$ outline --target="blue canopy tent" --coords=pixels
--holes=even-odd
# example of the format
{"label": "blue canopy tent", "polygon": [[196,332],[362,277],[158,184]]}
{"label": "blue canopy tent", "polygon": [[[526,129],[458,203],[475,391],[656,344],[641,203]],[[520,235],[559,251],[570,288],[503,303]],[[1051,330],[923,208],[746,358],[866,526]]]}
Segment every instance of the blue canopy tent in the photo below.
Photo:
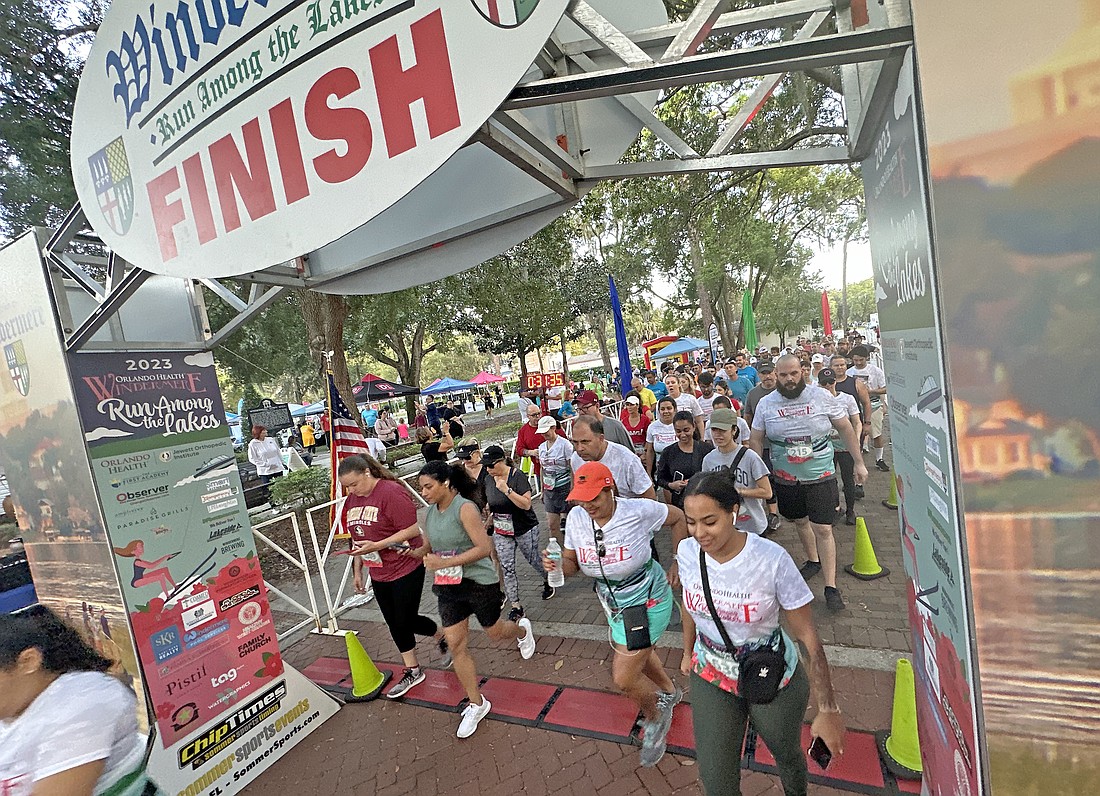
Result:
{"label": "blue canopy tent", "polygon": [[453,392],[476,389],[478,385],[472,382],[466,381],[461,381],[448,377],[439,380],[421,391],[421,395],[436,395]]}
{"label": "blue canopy tent", "polygon": [[695,338],[683,337],[663,348],[651,355],[651,359],[661,359],[688,353],[696,350],[709,348],[709,344],[707,341]]}
{"label": "blue canopy tent", "polygon": [[305,405],[291,411],[291,415],[296,418],[301,417],[324,414],[326,410],[325,401],[319,401],[308,405]]}

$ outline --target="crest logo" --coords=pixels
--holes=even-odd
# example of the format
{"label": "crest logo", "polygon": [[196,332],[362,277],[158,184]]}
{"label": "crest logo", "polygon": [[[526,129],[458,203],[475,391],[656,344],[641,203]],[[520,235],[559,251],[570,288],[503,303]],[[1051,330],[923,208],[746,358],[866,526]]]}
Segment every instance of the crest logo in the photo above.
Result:
{"label": "crest logo", "polygon": [[29,368],[22,339],[4,346],[4,354],[9,374],[15,387],[22,396],[27,397],[29,390]]}
{"label": "crest logo", "polygon": [[88,161],[100,209],[110,228],[119,235],[124,235],[129,231],[134,211],[134,196],[132,176],[123,139],[120,136],[92,155]]}
{"label": "crest logo", "polygon": [[496,26],[504,28],[512,28],[520,26],[530,17],[541,0],[470,0],[483,17]]}

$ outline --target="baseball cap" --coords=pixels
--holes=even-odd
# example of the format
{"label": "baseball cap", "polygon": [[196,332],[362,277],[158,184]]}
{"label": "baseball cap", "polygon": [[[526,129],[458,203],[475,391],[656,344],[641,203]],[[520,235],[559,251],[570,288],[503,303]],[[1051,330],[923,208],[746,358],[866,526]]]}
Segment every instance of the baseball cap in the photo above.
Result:
{"label": "baseball cap", "polygon": [[639,405],[640,401],[638,397],[634,396],[630,396],[625,399],[625,403],[630,404]]}
{"label": "baseball cap", "polygon": [[590,404],[599,404],[599,399],[596,393],[591,390],[584,390],[577,397],[576,404],[578,408],[586,406]]}
{"label": "baseball cap", "polygon": [[731,409],[720,408],[713,411],[710,420],[711,429],[730,430],[738,426],[736,413]]}
{"label": "baseball cap", "polygon": [[472,457],[472,453],[479,450],[479,445],[476,441],[470,444],[465,444],[455,448],[455,454],[458,459],[463,460],[468,460]]}
{"label": "baseball cap", "polygon": [[498,462],[505,459],[506,455],[503,449],[497,445],[487,447],[483,452],[482,457],[483,465],[488,468],[493,466]]}
{"label": "baseball cap", "polygon": [[823,384],[836,383],[836,373],[830,368],[823,368],[818,374],[818,379],[819,383]]}
{"label": "baseball cap", "polygon": [[761,362],[757,367],[758,374],[764,374],[774,372],[774,365],[770,362]]}
{"label": "baseball cap", "polygon": [[822,354],[814,354],[811,359],[811,363],[822,363],[826,360]]}
{"label": "baseball cap", "polygon": [[552,428],[555,428],[557,424],[554,418],[550,416],[543,416],[539,421],[536,430],[540,434],[545,433]]}
{"label": "baseball cap", "polygon": [[599,462],[587,462],[577,469],[574,475],[574,485],[567,497],[567,501],[575,501],[586,502],[595,499],[604,488],[614,485],[614,480],[610,470],[603,464]]}

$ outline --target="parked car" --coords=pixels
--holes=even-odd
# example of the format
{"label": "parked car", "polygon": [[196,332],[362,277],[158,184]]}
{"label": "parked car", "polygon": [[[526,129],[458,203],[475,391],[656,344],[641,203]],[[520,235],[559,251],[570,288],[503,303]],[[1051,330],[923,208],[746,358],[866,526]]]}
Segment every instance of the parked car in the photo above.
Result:
{"label": "parked car", "polygon": [[268,485],[261,480],[253,463],[247,462],[237,462],[237,467],[243,488],[247,508],[254,508],[270,501],[270,491]]}

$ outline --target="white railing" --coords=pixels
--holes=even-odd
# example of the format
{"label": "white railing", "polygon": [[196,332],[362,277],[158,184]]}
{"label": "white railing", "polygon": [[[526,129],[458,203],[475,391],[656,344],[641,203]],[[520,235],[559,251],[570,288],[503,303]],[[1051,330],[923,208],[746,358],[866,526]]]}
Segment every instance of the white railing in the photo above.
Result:
{"label": "white railing", "polygon": [[[289,605],[288,613],[299,614],[306,617],[291,628],[276,634],[279,641],[311,624],[318,633],[322,630],[322,623],[314,591],[311,574],[305,555],[305,550],[296,513],[290,512],[272,518],[252,527],[252,532],[255,537],[282,557],[295,569],[301,573],[310,607],[308,608],[269,581],[265,577],[264,582],[268,592],[272,593]],[[262,532],[264,528],[288,519],[292,526],[299,556],[296,558]]]}

